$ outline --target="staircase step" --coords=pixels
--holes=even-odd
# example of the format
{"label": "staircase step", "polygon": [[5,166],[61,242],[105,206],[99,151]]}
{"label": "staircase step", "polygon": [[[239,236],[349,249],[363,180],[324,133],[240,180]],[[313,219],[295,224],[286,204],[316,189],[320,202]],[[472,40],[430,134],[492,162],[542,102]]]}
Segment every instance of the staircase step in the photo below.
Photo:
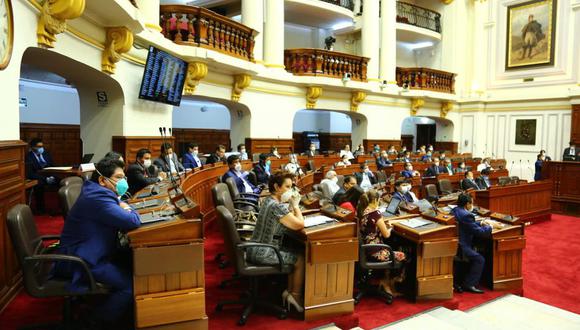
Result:
{"label": "staircase step", "polygon": [[392,323],[388,325],[377,328],[375,329],[398,330],[423,330],[427,329],[432,330],[462,330],[463,328],[454,325],[444,321],[432,316],[427,313],[423,313],[398,322]]}
{"label": "staircase step", "polygon": [[499,330],[501,329],[492,326],[486,322],[479,319],[473,317],[459,310],[451,310],[444,308],[437,308],[426,313],[438,319],[448,323],[458,328],[468,330]]}

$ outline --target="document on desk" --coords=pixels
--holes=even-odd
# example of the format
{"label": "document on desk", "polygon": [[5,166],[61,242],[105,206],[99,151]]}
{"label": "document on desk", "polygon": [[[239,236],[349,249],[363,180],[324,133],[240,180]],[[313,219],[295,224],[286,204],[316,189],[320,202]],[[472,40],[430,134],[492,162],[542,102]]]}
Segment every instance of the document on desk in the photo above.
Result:
{"label": "document on desk", "polygon": [[49,170],[64,171],[71,170],[74,168],[72,167],[46,167],[42,169],[45,170]]}
{"label": "document on desk", "polygon": [[431,221],[429,221],[419,218],[414,218],[404,221],[400,221],[399,223],[413,229],[421,227],[427,225],[431,224]]}
{"label": "document on desk", "polygon": [[306,228],[323,224],[336,221],[332,218],[322,215],[315,215],[313,216],[309,216],[304,219],[305,227]]}

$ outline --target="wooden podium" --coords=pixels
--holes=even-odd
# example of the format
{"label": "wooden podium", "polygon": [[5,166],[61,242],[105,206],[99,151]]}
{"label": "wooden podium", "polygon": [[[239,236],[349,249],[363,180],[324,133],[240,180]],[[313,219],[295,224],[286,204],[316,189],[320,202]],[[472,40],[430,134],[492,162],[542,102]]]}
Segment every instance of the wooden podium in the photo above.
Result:
{"label": "wooden podium", "polygon": [[551,203],[552,207],[555,212],[571,214],[576,216],[580,215],[580,162],[564,161],[549,161],[543,163],[542,172],[542,178],[547,179],[553,182],[553,187],[551,199]]}
{"label": "wooden podium", "polygon": [[208,320],[205,310],[203,227],[201,220],[197,219],[187,219],[177,216],[173,220],[163,221],[145,225],[128,233],[134,258],[133,263],[135,310],[135,323],[137,329],[208,329]]}
{"label": "wooden podium", "polygon": [[524,225],[506,225],[506,227],[499,229],[493,229],[491,239],[483,240],[484,257],[486,262],[484,269],[483,280],[486,286],[493,290],[519,289],[523,289],[522,260],[522,251],[525,247]]}

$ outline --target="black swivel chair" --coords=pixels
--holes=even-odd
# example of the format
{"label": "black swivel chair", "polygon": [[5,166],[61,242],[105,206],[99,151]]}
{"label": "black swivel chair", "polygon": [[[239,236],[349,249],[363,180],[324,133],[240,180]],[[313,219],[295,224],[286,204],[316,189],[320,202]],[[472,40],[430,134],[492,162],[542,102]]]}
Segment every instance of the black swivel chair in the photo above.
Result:
{"label": "black swivel chair", "polygon": [[447,195],[452,193],[456,191],[454,190],[450,180],[448,179],[441,179],[439,180],[438,181],[439,189],[442,195]]}
{"label": "black swivel chair", "polygon": [[253,184],[254,186],[258,186],[257,176],[253,170],[252,170],[248,172],[248,177],[247,177],[249,182]]}
{"label": "black swivel chair", "polygon": [[314,160],[310,159],[307,162],[307,170],[310,171],[316,171],[316,169],[315,165]]}
{"label": "black swivel chair", "polygon": [[79,196],[81,192],[82,188],[82,182],[80,183],[70,183],[61,187],[58,192],[59,197],[62,210],[62,214],[65,221],[68,213],[72,208]]}
{"label": "black swivel chair", "polygon": [[258,194],[252,193],[240,193],[234,180],[234,179],[230,177],[225,180],[225,183],[228,187],[231,196],[233,201],[244,201],[252,203],[258,205],[258,200],[260,196]]}
{"label": "black swivel chair", "polygon": [[436,186],[433,184],[427,184],[425,187],[426,197],[427,195],[427,200],[431,201],[435,201],[439,199],[439,197]]}
{"label": "black swivel chair", "polygon": [[[73,298],[80,296],[85,296],[101,294],[108,294],[108,290],[105,286],[95,281],[86,263],[80,258],[75,256],[59,254],[51,254],[51,249],[45,247],[45,241],[60,239],[58,235],[52,235],[40,236],[37,229],[31,210],[27,205],[19,204],[11,208],[7,215],[8,230],[23,274],[23,283],[26,291],[31,297],[40,298],[64,297],[62,320],[62,329],[76,329],[78,325],[73,324],[73,320],[71,308]],[[57,278],[51,275],[52,265],[56,262],[69,262],[79,265],[82,270],[87,281],[87,290],[79,292],[69,290],[70,279]]]}
{"label": "black swivel chair", "polygon": [[[233,259],[236,271],[238,275],[249,279],[250,286],[248,295],[238,300],[226,301],[220,301],[216,306],[216,311],[221,311],[225,305],[244,305],[244,310],[241,317],[238,322],[238,325],[244,325],[251,312],[258,306],[267,309],[274,311],[281,320],[287,317],[287,311],[283,308],[274,304],[268,300],[262,300],[260,297],[259,283],[264,277],[274,275],[288,275],[292,270],[294,265],[288,265],[284,264],[281,254],[277,247],[268,244],[252,242],[244,242],[240,239],[233,216],[225,206],[219,205],[216,209],[219,219],[221,220],[222,230],[226,244],[232,249]],[[279,265],[255,265],[245,260],[246,250],[251,247],[266,247],[274,250],[278,257]],[[261,291],[267,291],[264,287]]]}
{"label": "black swivel chair", "polygon": [[78,176],[71,176],[65,178],[60,181],[60,186],[62,187],[74,184],[83,184],[83,178],[82,178]]}

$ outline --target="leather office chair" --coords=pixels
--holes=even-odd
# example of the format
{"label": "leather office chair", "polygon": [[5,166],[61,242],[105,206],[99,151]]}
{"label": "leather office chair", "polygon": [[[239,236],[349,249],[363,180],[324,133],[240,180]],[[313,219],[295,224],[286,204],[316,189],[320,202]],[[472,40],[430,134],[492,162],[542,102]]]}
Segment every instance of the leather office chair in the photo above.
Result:
{"label": "leather office chair", "polygon": [[509,185],[511,182],[511,178],[508,176],[502,176],[498,178],[498,184],[501,186]]}
{"label": "leather office chair", "polygon": [[438,179],[439,190],[443,196],[444,195],[445,195],[453,193],[454,191],[453,187],[449,179],[440,179],[439,181]]}
{"label": "leather office chair", "polygon": [[258,186],[257,176],[253,170],[252,170],[248,172],[248,178],[247,176],[248,181],[254,185],[254,186]]}
{"label": "leather office chair", "polygon": [[308,171],[316,171],[316,169],[315,165],[314,160],[310,159],[307,161],[307,165]]}
{"label": "leather office chair", "polygon": [[337,175],[337,185],[342,188],[344,183],[344,175]]}
{"label": "leather office chair", "polygon": [[520,178],[517,176],[511,176],[510,178],[511,184],[519,184]]}
{"label": "leather office chair", "polygon": [[81,181],[81,184],[77,183],[62,186],[59,190],[58,193],[59,198],[62,210],[62,214],[65,221],[68,213],[72,208],[79,196],[81,192],[83,186]]}
{"label": "leather office chair", "polygon": [[91,179],[93,172],[94,171],[90,171],[88,172],[83,172],[82,171],[81,176],[84,181],[87,181]]}
{"label": "leather office chair", "polygon": [[60,181],[60,185],[61,187],[66,186],[73,184],[83,184],[83,178],[82,178],[78,176],[72,176],[64,178]]}
{"label": "leather office chair", "polygon": [[[95,281],[86,263],[80,258],[75,256],[58,254],[51,254],[51,249],[44,246],[46,241],[59,239],[59,235],[51,235],[39,236],[32,212],[27,205],[19,204],[11,208],[7,215],[7,227],[22,271],[23,283],[26,291],[31,297],[40,298],[64,297],[62,324],[64,329],[72,329],[77,328],[73,323],[71,307],[73,297],[104,294],[109,292],[105,286]],[[87,289],[83,291],[71,291],[67,289],[70,283],[70,279],[54,277],[51,273],[54,262],[68,262],[76,264],[83,270],[87,282]]]}
{"label": "leather office chair", "polygon": [[[248,295],[238,300],[224,301],[220,301],[216,306],[216,311],[221,311],[225,305],[236,305],[240,304],[244,306],[244,310],[238,322],[238,325],[244,325],[251,312],[258,306],[267,309],[274,311],[281,320],[287,317],[287,311],[283,308],[274,304],[269,300],[261,300],[259,293],[259,283],[265,276],[276,275],[288,275],[292,270],[294,265],[287,265],[283,263],[282,257],[277,247],[268,244],[252,242],[242,242],[237,231],[233,216],[226,207],[221,205],[216,208],[218,217],[221,221],[225,242],[234,255],[233,260],[235,266],[236,272],[240,276],[248,278],[250,286],[248,291]],[[246,250],[251,247],[265,247],[273,249],[276,253],[279,261],[279,265],[255,265],[245,260]]]}
{"label": "leather office chair", "polygon": [[253,203],[257,205],[259,197],[261,197],[257,194],[251,193],[240,193],[235,182],[233,178],[231,178],[231,177],[226,179],[225,183],[228,187],[231,196],[233,201],[239,201],[241,200]]}
{"label": "leather office chair", "polygon": [[433,184],[428,184],[425,186],[425,190],[427,198],[430,201],[434,201],[439,199],[439,197],[436,186]]}

